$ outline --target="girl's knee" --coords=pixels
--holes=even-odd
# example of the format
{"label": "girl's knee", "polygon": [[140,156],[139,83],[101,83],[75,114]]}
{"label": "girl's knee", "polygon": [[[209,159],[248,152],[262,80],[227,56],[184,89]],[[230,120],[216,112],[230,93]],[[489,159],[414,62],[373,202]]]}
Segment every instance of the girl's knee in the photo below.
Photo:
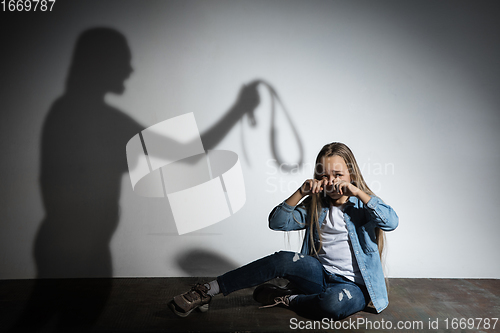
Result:
{"label": "girl's knee", "polygon": [[291,255],[293,255],[294,252],[286,251],[278,251],[273,254],[273,255],[279,257],[287,257]]}
{"label": "girl's knee", "polygon": [[301,262],[307,261],[308,257],[307,259],[305,255],[295,252],[285,251],[278,251],[273,254],[275,258],[285,263],[296,263],[300,260],[304,260]]}
{"label": "girl's knee", "polygon": [[293,271],[297,270],[302,271],[306,273],[310,271],[323,271],[322,265],[316,258],[296,252],[284,251],[280,251],[274,253],[275,260],[280,262],[284,266]]}
{"label": "girl's knee", "polygon": [[348,289],[343,289],[325,293],[319,298],[320,306],[325,314],[327,316],[335,320],[339,320],[344,318],[350,315],[362,310],[365,306],[365,298],[357,293],[352,294]]}

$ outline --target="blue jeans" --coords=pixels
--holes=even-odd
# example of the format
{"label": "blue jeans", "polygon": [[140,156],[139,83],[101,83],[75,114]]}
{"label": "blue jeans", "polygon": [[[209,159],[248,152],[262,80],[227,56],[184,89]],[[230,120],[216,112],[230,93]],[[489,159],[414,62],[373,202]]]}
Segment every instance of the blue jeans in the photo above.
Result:
{"label": "blue jeans", "polygon": [[217,277],[218,283],[221,291],[225,296],[237,290],[255,286],[278,277],[287,279],[303,292],[290,302],[291,309],[304,316],[323,318],[341,319],[364,309],[370,300],[365,286],[357,284],[341,276],[329,273],[317,259],[311,256],[305,256],[296,252],[280,251],[255,261]]}

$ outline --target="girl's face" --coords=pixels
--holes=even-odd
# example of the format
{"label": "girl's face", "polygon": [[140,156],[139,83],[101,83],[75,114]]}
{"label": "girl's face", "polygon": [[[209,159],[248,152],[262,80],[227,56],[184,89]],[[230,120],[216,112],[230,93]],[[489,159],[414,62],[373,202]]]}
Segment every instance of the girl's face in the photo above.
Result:
{"label": "girl's face", "polygon": [[[350,174],[349,173],[348,168],[343,158],[337,155],[333,155],[333,156],[321,158],[321,163],[322,167],[317,169],[323,171],[319,175],[323,178],[330,179],[330,174],[333,179],[339,179],[349,183],[351,182]],[[327,191],[327,195],[331,198],[335,200],[339,199],[342,195],[331,191]]]}

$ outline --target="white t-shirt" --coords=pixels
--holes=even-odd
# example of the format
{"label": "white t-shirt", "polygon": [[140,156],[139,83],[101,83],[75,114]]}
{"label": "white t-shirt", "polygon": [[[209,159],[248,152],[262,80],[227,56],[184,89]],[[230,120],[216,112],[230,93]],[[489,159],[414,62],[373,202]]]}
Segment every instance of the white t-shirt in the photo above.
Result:
{"label": "white t-shirt", "polygon": [[321,227],[322,245],[318,258],[328,272],[343,276],[357,283],[364,284],[352,247],[344,219],[344,212],[345,204],[339,207],[331,205],[325,221]]}

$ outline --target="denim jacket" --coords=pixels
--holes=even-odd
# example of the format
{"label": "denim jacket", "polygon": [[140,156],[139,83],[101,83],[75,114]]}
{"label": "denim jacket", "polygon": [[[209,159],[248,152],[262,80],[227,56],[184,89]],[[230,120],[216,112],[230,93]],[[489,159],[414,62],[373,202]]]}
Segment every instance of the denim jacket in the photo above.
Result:
{"label": "denim jacket", "polygon": [[[372,196],[366,205],[360,200],[355,197],[350,197],[344,212],[344,217],[350,241],[363,279],[375,309],[379,313],[388,306],[388,298],[384,275],[376,241],[376,227],[386,231],[393,231],[398,225],[398,216],[392,208],[376,196]],[[301,252],[303,255],[310,254],[310,240],[308,224],[309,218],[306,209],[300,205],[294,207],[283,202],[270,213],[269,220],[269,227],[274,230],[288,231],[306,229]],[[319,221],[320,226],[325,222],[329,207],[323,207],[319,215]],[[320,241],[316,231],[314,237],[315,242]]]}

